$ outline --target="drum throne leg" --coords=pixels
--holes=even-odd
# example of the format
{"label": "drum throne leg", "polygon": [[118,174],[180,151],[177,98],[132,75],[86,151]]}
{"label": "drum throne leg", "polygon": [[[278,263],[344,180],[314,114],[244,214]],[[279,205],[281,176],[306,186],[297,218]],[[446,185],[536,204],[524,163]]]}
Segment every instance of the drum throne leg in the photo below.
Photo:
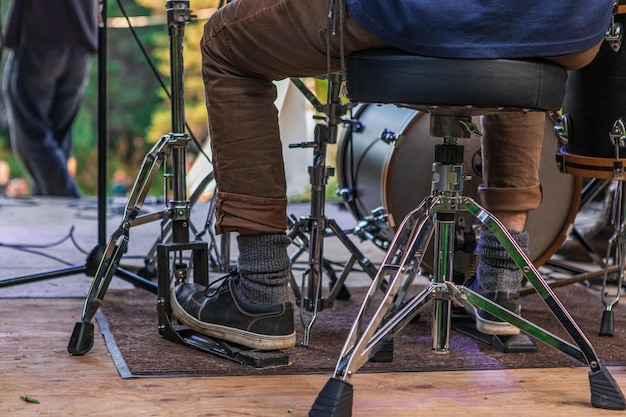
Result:
{"label": "drum throne leg", "polygon": [[[524,332],[576,359],[590,367],[591,404],[596,407],[611,409],[626,409],[626,403],[620,388],[608,371],[601,364],[591,344],[533,265],[500,222],[471,198],[462,196],[463,172],[463,146],[457,144],[457,138],[467,138],[474,129],[469,117],[430,114],[432,136],[442,137],[442,142],[436,146],[432,180],[432,194],[424,199],[401,223],[375,278],[367,293],[342,350],[333,375],[319,394],[310,411],[309,416],[351,416],[353,388],[349,381],[360,368],[428,305],[432,306],[432,351],[436,353],[448,353],[451,309],[453,304],[462,307],[468,305],[476,306],[519,328]],[[455,214],[460,211],[467,211],[495,235],[569,335],[575,344],[570,343],[543,329],[464,286],[453,283],[453,263],[455,228]],[[414,279],[419,271],[423,255],[434,236],[434,274],[432,282],[423,289],[412,291]],[[377,288],[386,283],[386,290],[382,298]]]}
{"label": "drum throne leg", "polygon": [[[310,214],[297,218],[291,214],[288,235],[298,249],[291,255],[292,266],[303,253],[308,251],[308,262],[304,270],[300,284],[291,272],[291,286],[300,309],[300,317],[304,330],[302,346],[308,346],[310,341],[310,332],[317,318],[318,312],[333,306],[335,299],[348,299],[350,295],[344,284],[348,275],[356,264],[374,280],[378,269],[356,246],[347,234],[352,233],[367,233],[356,229],[349,231],[344,231],[335,220],[327,217],[324,212],[327,180],[334,174],[334,169],[326,166],[327,144],[336,144],[340,125],[352,121],[341,119],[348,107],[343,105],[340,98],[341,82],[341,74],[331,74],[328,80],[328,99],[325,105],[321,104],[299,79],[291,79],[294,83],[317,110],[325,115],[318,118],[325,121],[316,125],[313,142],[290,144],[289,148],[313,148],[313,164],[308,167],[311,187]],[[350,253],[348,258],[338,276],[331,262],[324,258],[323,251],[324,237],[335,236]],[[322,284],[324,271],[330,278],[330,291],[323,297]],[[306,311],[311,312],[310,317],[305,317]]]}

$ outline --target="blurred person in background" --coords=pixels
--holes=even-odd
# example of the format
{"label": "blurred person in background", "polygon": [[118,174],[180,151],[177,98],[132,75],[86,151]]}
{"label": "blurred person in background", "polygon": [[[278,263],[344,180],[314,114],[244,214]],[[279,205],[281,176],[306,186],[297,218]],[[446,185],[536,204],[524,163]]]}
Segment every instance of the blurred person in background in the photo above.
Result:
{"label": "blurred person in background", "polygon": [[18,159],[28,173],[32,195],[80,197],[81,193],[68,167],[73,144],[72,127],[80,106],[89,77],[92,56],[97,50],[98,0],[14,0],[8,12],[5,25],[5,45],[10,51],[5,65],[3,77],[3,93],[8,115],[8,123],[12,149]]}

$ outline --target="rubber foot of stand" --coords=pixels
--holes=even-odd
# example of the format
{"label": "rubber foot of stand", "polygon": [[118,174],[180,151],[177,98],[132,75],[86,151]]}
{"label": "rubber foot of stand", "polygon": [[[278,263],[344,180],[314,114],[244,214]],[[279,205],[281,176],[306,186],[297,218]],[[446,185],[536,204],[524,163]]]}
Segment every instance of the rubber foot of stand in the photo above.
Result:
{"label": "rubber foot of stand", "polygon": [[614,318],[613,311],[605,310],[603,313],[600,332],[599,333],[600,336],[613,336],[614,324]]}
{"label": "rubber foot of stand", "polygon": [[[342,284],[341,287],[337,293],[335,297],[336,300],[349,300],[351,297],[351,295],[345,284]],[[329,289],[331,291],[332,291],[337,283],[337,279],[334,273],[330,276]]]}
{"label": "rubber foot of stand", "polygon": [[351,297],[351,295],[349,291],[345,285],[342,285],[342,286],[337,294],[335,298],[338,300],[349,300]]}
{"label": "rubber foot of stand", "polygon": [[624,396],[615,380],[613,378],[611,374],[605,369],[601,368],[597,370],[590,372],[589,376],[591,391],[591,402],[594,407],[606,409],[625,410],[626,408],[626,402]]}
{"label": "rubber foot of stand", "polygon": [[81,356],[90,351],[94,343],[94,325],[90,322],[80,321],[76,323],[69,342],[67,350],[71,354],[75,356]]}
{"label": "rubber foot of stand", "polygon": [[352,417],[353,392],[353,388],[351,384],[336,378],[331,378],[319,393],[309,413],[309,417]]}
{"label": "rubber foot of stand", "polygon": [[368,360],[371,362],[393,362],[394,346],[393,338],[383,344],[379,350],[375,352],[373,356]]}
{"label": "rubber foot of stand", "polygon": [[137,270],[137,275],[148,280],[152,281],[156,279],[158,273],[156,267],[152,265],[147,265]]}

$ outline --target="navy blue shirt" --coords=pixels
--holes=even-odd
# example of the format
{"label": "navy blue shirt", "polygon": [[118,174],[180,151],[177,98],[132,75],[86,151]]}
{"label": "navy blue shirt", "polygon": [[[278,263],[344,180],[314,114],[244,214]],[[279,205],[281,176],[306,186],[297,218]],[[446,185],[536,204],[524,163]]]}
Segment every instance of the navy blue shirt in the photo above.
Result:
{"label": "navy blue shirt", "polygon": [[556,56],[582,51],[591,48],[603,39],[610,24],[614,0],[346,0],[350,12],[364,28],[394,46],[419,55],[453,58],[518,58]]}

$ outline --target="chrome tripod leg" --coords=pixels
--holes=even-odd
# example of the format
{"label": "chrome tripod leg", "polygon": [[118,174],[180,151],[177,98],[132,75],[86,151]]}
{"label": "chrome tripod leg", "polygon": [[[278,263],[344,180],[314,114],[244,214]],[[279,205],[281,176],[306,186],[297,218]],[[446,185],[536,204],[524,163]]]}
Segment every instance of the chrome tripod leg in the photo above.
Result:
{"label": "chrome tripod leg", "polygon": [[588,365],[590,369],[591,402],[594,407],[612,409],[626,409],[626,401],[619,387],[607,369],[603,367],[590,342],[561,303],[527,256],[523,252],[503,225],[492,215],[470,198],[462,197],[461,202],[462,208],[468,211],[493,233],[552,312],[555,317],[577,345],[577,347],[549,334],[549,333],[516,315],[509,312],[486,299],[464,288],[465,298],[471,303],[518,327],[522,330],[536,337],[543,342],[556,348]]}
{"label": "chrome tripod leg", "polygon": [[[413,281],[419,270],[423,255],[431,238],[434,228],[432,212],[439,201],[439,197],[427,197],[418,207],[408,214],[400,225],[390,245],[375,277],[367,292],[341,352],[335,371],[318,396],[308,415],[312,417],[351,417],[353,393],[352,386],[349,381],[356,371],[402,328],[419,313],[435,295],[437,285],[430,285],[405,302],[406,291]],[[375,295],[379,295],[379,288],[387,283],[382,300],[375,300]],[[366,323],[366,317],[371,317],[370,321]]]}
{"label": "chrome tripod leg", "polygon": [[[617,305],[620,299],[623,284],[626,249],[626,221],[624,211],[626,207],[624,200],[626,196],[624,192],[625,182],[621,179],[615,190],[613,197],[612,218],[612,223],[614,227],[614,232],[609,240],[606,255],[606,262],[603,275],[601,296],[604,308],[599,336],[613,336],[614,326],[613,308]],[[608,297],[609,260],[613,257],[614,263],[617,269],[616,293],[612,298]]]}
{"label": "chrome tripod leg", "polygon": [[118,228],[110,237],[108,241],[84,303],[81,320],[76,323],[68,345],[68,352],[74,355],[82,355],[88,352],[93,346],[94,337],[92,320],[103,300],[105,294],[115,273],[120,260],[126,250],[129,239],[130,228],[137,223],[142,224],[156,219],[165,218],[167,211],[145,216],[137,217],[156,173],[161,165],[161,161],[166,157],[171,143],[170,136],[165,135],[158,141],[144,158],[139,174],[131,190],[130,196],[125,207],[123,217]]}
{"label": "chrome tripod leg", "polygon": [[[387,327],[400,328],[400,321],[408,322],[419,313],[419,309],[408,312],[408,308],[423,307],[432,295],[432,290],[428,289],[417,295],[412,300],[413,304],[405,302],[407,292],[419,271],[423,254],[433,233],[433,222],[430,213],[438,202],[438,198],[428,198],[407,216],[401,224],[380,266],[377,274],[369,288],[340,354],[340,358],[334,373],[336,378],[347,379],[370,358],[383,343],[393,337],[393,333],[386,334]],[[374,299],[382,285],[387,287],[378,307],[374,309]],[[371,321],[366,325],[365,319],[371,316]],[[381,326],[385,319],[385,325]]]}
{"label": "chrome tripod leg", "polygon": [[82,321],[91,321],[102,302],[105,293],[111,281],[117,266],[123,254],[125,253],[129,239],[128,230],[117,230],[110,238],[106,246],[95,276],[90,287],[83,309],[82,316]]}

